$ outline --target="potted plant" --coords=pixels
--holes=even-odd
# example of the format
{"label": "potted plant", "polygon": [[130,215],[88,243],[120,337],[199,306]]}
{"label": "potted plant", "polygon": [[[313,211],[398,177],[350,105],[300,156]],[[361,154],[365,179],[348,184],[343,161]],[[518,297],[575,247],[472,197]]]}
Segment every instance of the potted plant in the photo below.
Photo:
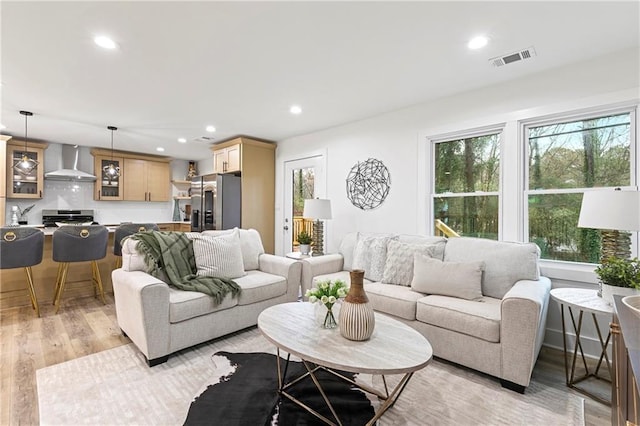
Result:
{"label": "potted plant", "polygon": [[308,255],[310,251],[310,246],[312,242],[312,239],[310,235],[304,230],[298,234],[297,239],[299,246],[300,253],[304,255]]}
{"label": "potted plant", "polygon": [[640,261],[638,258],[628,259],[623,259],[614,257],[610,257],[602,261],[602,264],[597,267],[595,271],[599,278],[602,286],[602,297],[609,304],[613,304],[613,295],[627,295],[640,294]]}

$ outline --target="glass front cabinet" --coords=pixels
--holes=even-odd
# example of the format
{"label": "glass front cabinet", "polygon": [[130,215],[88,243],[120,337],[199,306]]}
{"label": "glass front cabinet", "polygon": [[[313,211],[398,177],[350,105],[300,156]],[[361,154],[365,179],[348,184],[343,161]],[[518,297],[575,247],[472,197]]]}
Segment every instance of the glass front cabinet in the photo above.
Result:
{"label": "glass front cabinet", "polygon": [[121,157],[117,157],[97,155],[94,158],[94,171],[97,177],[94,193],[94,199],[106,201],[111,200],[123,200],[122,182],[124,171],[123,165],[125,160]]}
{"label": "glass front cabinet", "polygon": [[49,144],[37,142],[28,142],[25,150],[25,142],[20,140],[12,139],[7,142],[6,155],[7,161],[6,198],[24,198],[39,199],[43,198],[44,180],[44,151]]}

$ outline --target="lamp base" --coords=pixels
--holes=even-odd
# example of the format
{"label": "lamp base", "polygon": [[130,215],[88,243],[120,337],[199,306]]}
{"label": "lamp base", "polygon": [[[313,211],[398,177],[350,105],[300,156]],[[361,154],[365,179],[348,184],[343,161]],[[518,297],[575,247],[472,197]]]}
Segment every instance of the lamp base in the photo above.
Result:
{"label": "lamp base", "polygon": [[317,219],[313,224],[313,247],[312,256],[320,256],[324,255],[323,248],[324,244],[323,237],[323,222]]}
{"label": "lamp base", "polygon": [[631,244],[630,233],[628,232],[613,230],[602,230],[601,233],[602,246],[601,255],[601,260],[604,260],[610,257],[614,257],[622,259],[626,259],[630,258],[631,254],[630,248]]}

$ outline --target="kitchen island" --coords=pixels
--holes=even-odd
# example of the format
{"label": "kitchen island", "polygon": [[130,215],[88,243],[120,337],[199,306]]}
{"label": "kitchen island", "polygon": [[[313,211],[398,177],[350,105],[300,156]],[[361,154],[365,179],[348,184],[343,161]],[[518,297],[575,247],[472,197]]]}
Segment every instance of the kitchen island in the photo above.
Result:
{"label": "kitchen island", "polygon": [[[52,258],[52,235],[56,228],[51,226],[46,228],[41,225],[29,225],[41,229],[45,235],[43,258],[41,263],[32,267],[34,286],[40,306],[53,303],[53,296],[58,268],[58,262],[54,262]],[[23,268],[0,270],[0,310],[14,307],[31,305],[27,289],[26,276]],[[70,263],[67,282],[61,301],[62,305],[61,312],[64,311],[65,300],[77,297],[90,296],[94,295],[90,262]],[[111,273],[115,266],[116,258],[113,253],[114,234],[117,224],[105,224],[109,232],[109,238],[106,257],[97,261],[105,293],[112,292]],[[164,231],[184,230],[191,225],[187,222],[163,222],[158,224],[159,228]]]}

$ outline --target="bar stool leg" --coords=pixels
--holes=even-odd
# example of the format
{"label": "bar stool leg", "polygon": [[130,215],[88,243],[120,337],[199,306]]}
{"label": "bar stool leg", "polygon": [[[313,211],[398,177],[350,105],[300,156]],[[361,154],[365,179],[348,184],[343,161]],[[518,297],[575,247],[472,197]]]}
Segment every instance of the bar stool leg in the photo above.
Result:
{"label": "bar stool leg", "polygon": [[55,306],[59,291],[60,285],[60,281],[62,274],[63,263],[59,263],[58,265],[58,269],[56,277],[54,292],[52,305],[54,305]]}
{"label": "bar stool leg", "polygon": [[94,281],[100,295],[102,301],[106,306],[106,302],[103,287],[101,278],[97,262],[98,261],[94,260],[90,263],[92,264],[93,282]]}
{"label": "bar stool leg", "polygon": [[59,268],[59,273],[56,296],[54,300],[55,312],[57,314],[60,308],[60,300],[63,293],[66,282],[67,275],[69,266],[69,262],[62,262],[60,270]]}
{"label": "bar stool leg", "polygon": [[39,305],[37,299],[33,282],[33,277],[32,270],[30,266],[24,268],[27,276],[28,289],[32,305],[35,310],[38,317],[40,317]]}

